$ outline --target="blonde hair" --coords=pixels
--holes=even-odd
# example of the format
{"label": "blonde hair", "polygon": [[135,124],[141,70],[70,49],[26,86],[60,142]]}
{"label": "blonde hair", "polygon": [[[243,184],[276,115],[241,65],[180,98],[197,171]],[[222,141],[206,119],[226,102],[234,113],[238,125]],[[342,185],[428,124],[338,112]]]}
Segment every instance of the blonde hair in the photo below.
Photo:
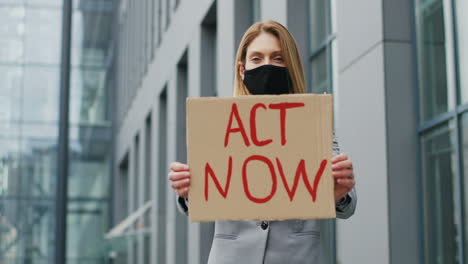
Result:
{"label": "blonde hair", "polygon": [[249,27],[242,38],[237,52],[236,59],[234,83],[234,96],[244,95],[248,95],[249,93],[242,80],[239,70],[239,62],[245,65],[247,52],[247,49],[251,42],[263,32],[271,34],[278,38],[280,45],[284,61],[292,81],[292,93],[306,93],[306,88],[303,68],[295,39],[285,27],[279,23],[274,21],[266,21],[262,22],[258,22]]}

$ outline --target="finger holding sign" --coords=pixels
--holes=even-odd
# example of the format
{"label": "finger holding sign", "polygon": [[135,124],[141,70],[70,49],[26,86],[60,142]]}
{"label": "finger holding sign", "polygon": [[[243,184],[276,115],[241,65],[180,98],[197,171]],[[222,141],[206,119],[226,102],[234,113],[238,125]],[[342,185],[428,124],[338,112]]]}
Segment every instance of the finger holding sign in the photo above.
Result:
{"label": "finger holding sign", "polygon": [[190,173],[188,165],[183,163],[177,162],[172,162],[169,167],[170,167],[170,171],[167,177],[171,182],[171,186],[176,193],[180,196],[186,198],[188,197],[189,188],[190,184]]}
{"label": "finger holding sign", "polygon": [[335,199],[337,201],[344,197],[349,192],[354,188],[355,184],[353,166],[353,164],[346,154],[340,154],[335,156],[331,159],[332,165],[332,174],[335,180],[335,185],[334,189]]}

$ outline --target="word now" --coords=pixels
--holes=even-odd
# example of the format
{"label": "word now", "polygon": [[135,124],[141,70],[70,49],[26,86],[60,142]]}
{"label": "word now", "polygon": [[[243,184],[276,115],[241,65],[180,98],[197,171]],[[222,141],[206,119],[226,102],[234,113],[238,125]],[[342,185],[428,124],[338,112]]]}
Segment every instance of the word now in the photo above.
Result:
{"label": "word now", "polygon": [[[231,109],[231,111],[225,135],[224,142],[224,147],[228,147],[229,139],[231,133],[240,133],[246,146],[250,146],[250,142],[248,138],[247,134],[242,121],[239,114],[237,104],[233,102]],[[293,108],[304,107],[306,104],[299,102],[282,102],[284,103],[269,104],[268,108],[274,110],[279,110],[280,119],[281,141],[281,145],[285,145],[287,141],[286,138],[286,111]],[[273,139],[259,140],[257,136],[256,121],[256,114],[259,108],[267,109],[266,105],[262,103],[258,103],[253,105],[250,111],[250,131],[251,139],[253,144],[260,147],[265,146],[273,142]],[[234,118],[237,124],[237,127],[233,127]]]}
{"label": "word now", "polygon": [[[273,164],[270,159],[260,155],[252,155],[245,160],[242,167],[242,182],[245,195],[251,201],[259,204],[267,202],[273,198],[278,188],[276,171]],[[319,183],[327,164],[327,160],[322,160],[316,174],[312,186],[310,183],[306,170],[305,160],[301,159],[297,167],[292,187],[289,186],[286,179],[280,159],[276,158],[276,164],[278,168],[279,174],[291,202],[293,200],[298,186],[301,174],[304,185],[311,196],[314,203],[316,200],[316,196]],[[271,177],[272,183],[270,192],[267,196],[262,198],[252,195],[248,182],[247,166],[253,161],[258,161],[264,163],[268,167]],[[233,164],[232,156],[229,156],[227,176],[225,185],[223,189],[215,173],[208,162],[205,164],[205,187],[204,191],[205,197],[205,201],[208,201],[209,188],[209,178],[211,178],[222,197],[227,198],[231,181]]]}

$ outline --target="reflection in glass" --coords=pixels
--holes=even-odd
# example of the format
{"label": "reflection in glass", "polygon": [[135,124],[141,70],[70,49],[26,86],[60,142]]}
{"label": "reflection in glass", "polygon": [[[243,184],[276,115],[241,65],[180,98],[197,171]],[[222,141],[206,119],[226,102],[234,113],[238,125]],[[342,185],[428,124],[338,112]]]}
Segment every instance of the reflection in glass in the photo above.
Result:
{"label": "reflection in glass", "polygon": [[468,48],[466,47],[468,42],[468,18],[466,15],[466,10],[468,10],[468,1],[464,0],[456,0],[455,3],[455,14],[457,19],[456,21],[458,44],[458,57],[457,61],[459,65],[459,74],[460,84],[459,89],[461,97],[461,103],[468,103]]}
{"label": "reflection in glass", "polygon": [[105,263],[105,257],[107,257],[105,245],[106,247],[107,243],[104,240],[103,234],[108,230],[108,203],[100,201],[88,201],[70,200],[68,207],[67,228],[68,228],[67,251],[67,264],[98,264]]}
{"label": "reflection in glass", "polygon": [[23,6],[11,7],[0,7],[0,63],[9,62],[14,62],[18,63],[22,62],[22,59],[24,51],[23,38],[24,38],[25,24],[24,22],[25,18],[25,10]]}
{"label": "reflection in glass", "polygon": [[[21,0],[23,1],[30,5],[34,6],[47,7],[61,7],[63,3],[63,0]],[[77,1],[75,0],[72,2]]]}
{"label": "reflection in glass", "polygon": [[21,166],[22,174],[17,178],[22,182],[16,191],[16,194],[37,196],[40,197],[52,197],[55,195],[56,181],[56,174],[57,166],[56,162],[57,158],[57,138],[41,138],[29,137],[22,140]]}
{"label": "reflection in glass", "polygon": [[105,69],[101,70],[96,69],[94,70],[87,70],[73,69],[71,79],[70,114],[70,122],[73,124],[105,124],[109,119],[107,109],[107,105],[109,98],[106,85],[107,75],[106,77],[107,72]]}
{"label": "reflection in glass", "polygon": [[72,66],[85,66],[106,67],[109,62],[109,58],[112,54],[109,51],[112,40],[112,17],[111,8],[97,11],[92,8],[99,8],[102,1],[87,1],[88,4],[78,5],[78,7],[85,6],[74,10],[73,12],[72,47]]}
{"label": "reflection in glass", "polygon": [[27,7],[26,12],[25,41],[25,58],[26,62],[31,63],[60,65],[61,29],[62,17],[60,8],[50,9],[52,8],[33,8]]}
{"label": "reflection in glass", "polygon": [[71,58],[71,74],[69,128],[69,185],[68,196],[70,200],[67,215],[68,242],[67,247],[67,264],[100,264],[105,263],[108,253],[105,248],[108,244],[104,240],[104,234],[109,228],[108,209],[110,190],[110,179],[112,160],[111,143],[112,135],[109,105],[111,101],[110,88],[112,66],[113,18],[113,5],[115,1],[103,0],[99,1],[82,0],[74,2],[72,29]]}
{"label": "reflection in glass", "polygon": [[[54,249],[54,202],[56,166],[56,139],[52,138],[45,139],[31,138],[26,138],[22,140],[0,140],[2,147],[0,153],[0,225],[2,231],[0,238],[0,263],[25,263],[53,263]],[[6,231],[6,235],[2,232]]]}
{"label": "reflection in glass", "polygon": [[79,140],[72,140],[70,143],[70,163],[69,186],[69,197],[81,197],[102,198],[108,196],[109,189],[110,159],[110,138],[105,138],[110,133],[104,133],[88,127],[73,128],[79,130]]}
{"label": "reflection in glass", "polygon": [[416,0],[417,37],[418,59],[419,88],[420,104],[420,118],[422,122],[429,120],[449,110],[446,65],[446,52],[444,22],[444,8],[442,0],[435,0],[431,1],[425,0]]}
{"label": "reflection in glass", "polygon": [[460,234],[461,224],[456,224],[454,215],[453,182],[453,160],[456,159],[453,148],[453,127],[454,123],[446,123],[424,134],[421,138],[423,199],[424,211],[424,242],[426,259],[426,264],[451,263],[457,263],[457,246],[456,239]]}
{"label": "reflection in glass", "polygon": [[[0,143],[2,147],[0,149],[0,202],[3,197],[9,194],[13,194],[15,193],[11,190],[13,182],[12,178],[18,175],[18,171],[20,155],[19,149],[20,149],[20,139],[6,139],[0,138]],[[0,215],[2,212],[3,208],[0,203]]]}
{"label": "reflection in glass", "polygon": [[27,121],[58,122],[58,113],[59,105],[58,107],[59,93],[59,69],[55,67],[42,67],[26,66],[24,70],[24,82],[23,111],[23,120]]}
{"label": "reflection in glass", "polygon": [[16,121],[20,119],[21,115],[21,100],[22,82],[23,72],[21,67],[17,66],[8,66],[0,65],[0,130],[4,129],[11,124],[10,122],[14,120]]}
{"label": "reflection in glass", "polygon": [[330,76],[328,63],[327,53],[331,52],[326,48],[317,55],[311,62],[311,85],[312,93],[325,93],[323,92],[331,93],[331,87],[329,87],[329,80]]}
{"label": "reflection in glass", "polygon": [[310,18],[309,22],[310,30],[310,49],[312,52],[320,48],[327,38],[331,33],[331,29],[330,25],[331,19],[329,6],[331,2],[328,0],[309,0],[310,13],[309,14]]}

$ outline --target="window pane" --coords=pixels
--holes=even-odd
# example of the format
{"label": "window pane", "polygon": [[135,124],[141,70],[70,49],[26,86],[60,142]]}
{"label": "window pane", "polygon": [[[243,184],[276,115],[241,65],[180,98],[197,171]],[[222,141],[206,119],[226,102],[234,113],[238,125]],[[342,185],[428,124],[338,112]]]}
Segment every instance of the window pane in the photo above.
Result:
{"label": "window pane", "polygon": [[108,206],[107,202],[85,202],[73,200],[70,200],[68,204],[67,221],[67,264],[100,264],[105,263],[106,251],[105,247],[109,245],[104,240],[104,235],[108,228]]}
{"label": "window pane", "polygon": [[72,65],[104,67],[110,62],[108,57],[112,55],[109,51],[110,43],[113,41],[112,36],[112,14],[104,9],[100,8],[101,1],[91,2],[86,5],[86,9],[75,9],[73,12],[72,50]]}
{"label": "window pane", "polygon": [[[30,195],[40,197],[50,197],[52,200],[55,195],[56,190],[57,156],[57,144],[58,138],[53,136],[28,136],[27,138],[23,139],[21,147],[21,174],[19,178],[24,183],[18,186],[17,193],[24,195]],[[34,126],[36,131],[52,129],[58,130],[57,126],[50,126],[49,128],[45,126]]]}
{"label": "window pane", "polygon": [[329,86],[329,80],[330,76],[329,71],[329,67],[327,61],[327,57],[328,49],[325,49],[315,57],[311,62],[311,87],[312,93],[325,93],[323,92],[331,93],[331,90]]}
{"label": "window pane", "polygon": [[25,21],[25,9],[21,6],[16,7],[0,7],[0,62],[13,62],[20,63],[22,60],[24,49],[23,40],[25,28],[24,19]]}
{"label": "window pane", "polygon": [[420,104],[420,118],[422,122],[429,120],[449,110],[448,99],[447,77],[446,70],[446,53],[443,8],[442,0],[435,0],[431,1],[425,0],[416,0],[417,35],[418,61],[419,86]]}
{"label": "window pane", "polygon": [[108,117],[107,104],[110,98],[107,93],[106,80],[107,80],[106,71],[97,69],[95,70],[87,70],[73,69],[71,75],[70,108],[70,122],[73,124],[102,124],[111,119]]}
{"label": "window pane", "polygon": [[69,197],[85,197],[100,198],[107,197],[109,190],[110,166],[111,162],[110,149],[111,140],[110,127],[78,126],[72,126],[70,129],[70,149],[69,192]]}
{"label": "window pane", "polygon": [[464,191],[463,189],[464,195],[464,202],[465,210],[464,214],[465,234],[465,257],[468,252],[468,219],[468,188],[466,187],[468,183],[468,113],[464,113],[461,119],[461,126],[462,144],[461,149],[463,157],[463,171]]}
{"label": "window pane", "polygon": [[[18,175],[19,169],[18,171],[20,156],[20,141],[18,138],[14,139],[6,139],[0,138],[0,143],[2,147],[0,149],[0,203],[3,196],[15,194],[14,187],[14,182]],[[0,214],[1,216],[3,211],[2,204],[0,204]],[[0,237],[0,245],[2,240]]]}
{"label": "window pane", "polygon": [[58,114],[59,108],[58,104],[59,96],[59,72],[58,68],[52,67],[25,67],[23,103],[23,119],[29,121],[58,122]]}
{"label": "window pane", "polygon": [[27,8],[26,11],[25,42],[26,48],[26,62],[32,63],[60,65],[61,39],[61,25],[62,21],[61,10],[60,8],[51,9],[49,8]]}
{"label": "window pane", "polygon": [[458,32],[457,31],[458,43],[458,55],[459,70],[460,86],[459,86],[461,98],[460,102],[464,103],[468,102],[468,48],[466,47],[468,43],[468,18],[466,15],[466,10],[468,10],[468,1],[464,0],[456,0],[456,9],[457,26]]}
{"label": "window pane", "polygon": [[21,101],[22,79],[22,68],[18,66],[6,66],[0,65],[0,130],[6,125],[8,121],[19,120],[21,115]]}
{"label": "window pane", "polygon": [[54,251],[54,217],[55,213],[54,204],[56,166],[56,139],[52,138],[44,139],[27,137],[22,135],[23,139],[0,140],[0,197],[0,246],[1,252],[0,263],[53,263]]}
{"label": "window pane", "polygon": [[10,5],[14,4],[19,5],[23,5],[25,0],[0,0],[0,4],[6,4]]}
{"label": "window pane", "polygon": [[57,7],[58,7],[62,6],[63,0],[23,0],[21,1],[25,1],[27,4],[37,6]]}
{"label": "window pane", "polygon": [[424,210],[424,240],[426,260],[426,264],[453,263],[457,263],[457,245],[456,240],[460,233],[461,226],[456,224],[455,219],[453,192],[454,185],[453,180],[453,172],[455,168],[453,162],[456,157],[453,147],[454,136],[453,133],[453,127],[454,123],[447,123],[438,127],[423,135],[421,139],[422,161],[423,206]]}
{"label": "window pane", "polygon": [[330,8],[329,10],[330,0],[310,0],[309,4],[310,6],[310,11],[309,15],[310,19],[310,50],[313,51],[319,48],[324,42],[331,33],[330,20],[331,22],[330,15]]}

